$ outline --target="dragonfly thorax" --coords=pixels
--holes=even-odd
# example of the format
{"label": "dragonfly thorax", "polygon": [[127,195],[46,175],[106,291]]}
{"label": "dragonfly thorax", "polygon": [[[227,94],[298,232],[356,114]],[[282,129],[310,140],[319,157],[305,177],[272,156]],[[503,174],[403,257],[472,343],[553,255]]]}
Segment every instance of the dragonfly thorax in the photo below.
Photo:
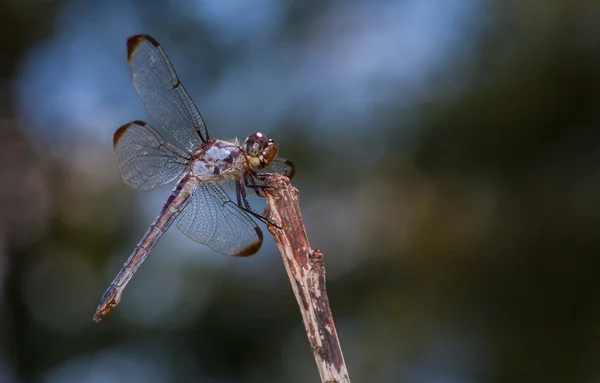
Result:
{"label": "dragonfly thorax", "polygon": [[236,144],[220,140],[215,140],[212,144],[206,148],[199,149],[192,158],[189,165],[192,175],[201,180],[207,180],[217,178],[221,178],[229,176],[232,177],[244,171],[245,165],[245,158],[241,149]]}

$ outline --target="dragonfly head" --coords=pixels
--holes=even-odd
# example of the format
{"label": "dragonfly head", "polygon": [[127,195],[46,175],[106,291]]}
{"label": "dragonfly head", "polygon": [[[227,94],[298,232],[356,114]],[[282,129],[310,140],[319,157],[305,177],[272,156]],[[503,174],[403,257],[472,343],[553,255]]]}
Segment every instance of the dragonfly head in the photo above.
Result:
{"label": "dragonfly head", "polygon": [[278,149],[273,139],[268,139],[264,134],[257,132],[247,137],[245,141],[246,146],[245,151],[249,163],[252,168],[266,168],[272,160],[277,156]]}

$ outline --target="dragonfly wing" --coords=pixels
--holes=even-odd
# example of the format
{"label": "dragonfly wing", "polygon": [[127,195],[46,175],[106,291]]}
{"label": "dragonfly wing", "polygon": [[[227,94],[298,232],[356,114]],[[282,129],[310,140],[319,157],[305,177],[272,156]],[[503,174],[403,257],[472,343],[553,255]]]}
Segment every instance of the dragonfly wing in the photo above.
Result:
{"label": "dragonfly wing", "polygon": [[142,121],[134,121],[120,127],[114,134],[113,139],[115,157],[125,183],[136,189],[148,190],[160,185],[170,182],[183,173],[189,157],[189,153],[165,140],[161,134],[154,128]]}
{"label": "dragonfly wing", "polygon": [[172,64],[163,49],[154,38],[146,35],[136,35],[129,38],[127,42],[128,58],[132,74],[134,87],[148,111],[161,127],[171,134],[186,150],[191,151],[209,138],[203,118],[189,95],[179,80]]}
{"label": "dragonfly wing", "polygon": [[177,227],[186,235],[195,241],[208,246],[218,252],[229,255],[244,256],[252,255],[260,249],[263,238],[261,230],[245,211],[235,204],[216,182],[210,181],[206,182],[199,182],[193,193],[190,201],[178,217],[176,221]]}

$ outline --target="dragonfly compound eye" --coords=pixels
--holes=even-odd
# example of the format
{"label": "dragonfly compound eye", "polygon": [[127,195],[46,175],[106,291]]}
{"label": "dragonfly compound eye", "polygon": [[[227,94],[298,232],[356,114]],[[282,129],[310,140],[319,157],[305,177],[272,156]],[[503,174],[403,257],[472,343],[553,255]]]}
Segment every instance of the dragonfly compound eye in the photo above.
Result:
{"label": "dragonfly compound eye", "polygon": [[253,157],[258,157],[263,151],[268,142],[268,140],[266,136],[259,132],[254,133],[247,137],[246,142],[246,155]]}

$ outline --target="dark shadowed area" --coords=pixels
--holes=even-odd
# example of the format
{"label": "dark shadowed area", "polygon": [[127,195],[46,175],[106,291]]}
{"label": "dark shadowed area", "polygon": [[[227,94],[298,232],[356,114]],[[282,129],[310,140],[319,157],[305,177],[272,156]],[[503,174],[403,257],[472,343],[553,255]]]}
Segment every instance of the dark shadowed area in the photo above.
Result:
{"label": "dark shadowed area", "polygon": [[[161,43],[204,117],[212,137],[229,139],[260,131],[277,141],[281,155],[294,161],[303,214],[312,246],[324,252],[330,300],[350,376],[353,382],[484,383],[519,382],[591,383],[600,381],[600,1],[482,1],[384,0],[310,3],[270,0],[219,0],[148,2],[137,0],[0,0],[0,382],[87,383],[122,382],[319,382],[318,375],[292,291],[274,242],[266,230],[263,248],[251,258],[226,257],[194,242],[172,226],[129,284],[121,302],[99,325],[91,321],[99,299],[168,197],[173,184],[145,192],[130,190],[122,181],[113,158],[112,135],[117,128],[132,119],[153,122],[132,87],[125,46],[127,36],[147,32]],[[256,197],[252,205],[261,212],[265,203]]]}

